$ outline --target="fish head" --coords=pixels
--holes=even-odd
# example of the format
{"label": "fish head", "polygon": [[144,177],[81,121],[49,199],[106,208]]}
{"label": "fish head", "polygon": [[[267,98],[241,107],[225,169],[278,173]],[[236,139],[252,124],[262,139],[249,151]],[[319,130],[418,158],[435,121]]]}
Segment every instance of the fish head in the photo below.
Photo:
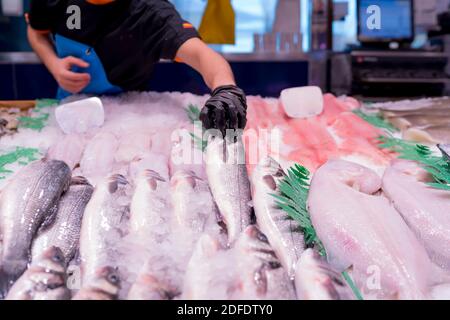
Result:
{"label": "fish head", "polygon": [[116,297],[118,294],[121,287],[121,278],[117,268],[114,268],[109,266],[105,266],[100,268],[96,270],[94,277],[90,285],[91,287],[112,297]]}
{"label": "fish head", "polygon": [[279,164],[273,158],[269,157],[264,157],[259,163],[254,170],[252,179],[253,183],[253,193],[256,189],[263,188],[261,191],[269,193],[277,190],[279,182],[286,176],[283,170]]}
{"label": "fish head", "polygon": [[259,170],[265,175],[270,175],[279,178],[286,176],[280,164],[271,157],[266,157],[262,159],[261,159],[258,166]]}
{"label": "fish head", "polygon": [[259,229],[256,225],[249,225],[243,232],[238,240],[237,245],[240,250],[246,255],[252,259],[256,260],[258,264],[263,264],[267,265],[263,268],[269,268],[273,269],[280,268],[281,265],[266,236]]}
{"label": "fish head", "polygon": [[88,180],[85,177],[81,176],[76,176],[71,179],[70,186],[79,186],[77,185],[83,186],[87,186],[92,187],[92,186]]}
{"label": "fish head", "polygon": [[195,172],[188,170],[177,170],[179,171],[175,172],[171,179],[171,183],[172,187],[177,188],[182,186],[186,186],[190,188],[191,189],[195,189],[197,185],[197,181],[203,181],[203,179],[199,177],[195,174]]}
{"label": "fish head", "polygon": [[111,175],[105,180],[103,185],[105,186],[110,194],[118,194],[126,188],[129,184],[128,180],[122,175],[120,174],[115,174]]}
{"label": "fish head", "polygon": [[153,170],[147,169],[141,172],[138,179],[142,179],[143,181],[147,183],[149,188],[154,191],[157,190],[160,183],[165,183],[166,181],[159,173]]}
{"label": "fish head", "polygon": [[44,251],[36,260],[36,265],[46,270],[50,270],[53,272],[61,273],[65,273],[66,263],[64,255],[60,248],[53,246]]}
{"label": "fish head", "polygon": [[174,288],[160,280],[156,277],[150,274],[143,273],[139,276],[136,282],[139,286],[139,290],[146,291],[147,295],[152,297],[152,300],[170,300],[181,293]]}

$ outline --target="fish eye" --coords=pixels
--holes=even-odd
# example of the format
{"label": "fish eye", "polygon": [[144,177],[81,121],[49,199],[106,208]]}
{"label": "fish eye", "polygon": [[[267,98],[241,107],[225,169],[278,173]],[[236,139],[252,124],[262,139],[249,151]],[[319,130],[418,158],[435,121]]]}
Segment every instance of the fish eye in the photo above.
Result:
{"label": "fish eye", "polygon": [[272,269],[277,269],[281,267],[281,264],[280,263],[275,261],[271,261],[270,263],[269,261],[269,267]]}
{"label": "fish eye", "polygon": [[119,278],[116,274],[112,273],[114,274],[110,274],[108,277],[108,281],[112,283],[113,284],[117,284],[119,282]]}
{"label": "fish eye", "polygon": [[269,243],[268,239],[267,238],[263,233],[258,230],[256,233],[256,235],[257,239],[263,242],[268,243]]}
{"label": "fish eye", "polygon": [[55,254],[52,259],[53,261],[59,263],[63,261],[63,257],[59,254]]}

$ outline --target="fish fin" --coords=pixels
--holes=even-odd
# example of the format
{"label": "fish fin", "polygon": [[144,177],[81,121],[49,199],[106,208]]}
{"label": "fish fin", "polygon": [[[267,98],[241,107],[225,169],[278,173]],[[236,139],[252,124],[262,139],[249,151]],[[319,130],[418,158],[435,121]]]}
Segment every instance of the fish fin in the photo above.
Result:
{"label": "fish fin", "polygon": [[108,180],[109,181],[108,188],[109,192],[112,194],[114,194],[118,189],[120,184],[121,185],[125,185],[129,184],[129,183],[125,176],[124,176],[120,174],[113,174],[115,175],[111,175]]}
{"label": "fish fin", "polygon": [[11,278],[2,270],[0,270],[0,300],[1,300],[5,299],[10,288],[12,283]]}
{"label": "fish fin", "polygon": [[83,185],[92,186],[88,180],[88,179],[82,176],[77,176],[72,178],[70,184],[71,186],[78,185]]}

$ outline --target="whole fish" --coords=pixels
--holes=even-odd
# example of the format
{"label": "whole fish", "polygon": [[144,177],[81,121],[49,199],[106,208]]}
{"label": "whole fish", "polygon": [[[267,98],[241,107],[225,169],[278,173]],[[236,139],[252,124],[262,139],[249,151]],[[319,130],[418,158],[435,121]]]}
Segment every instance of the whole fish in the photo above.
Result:
{"label": "whole fish", "polygon": [[41,255],[43,251],[52,246],[61,248],[67,264],[73,258],[78,248],[82,219],[85,208],[91,197],[94,189],[84,177],[73,177],[71,183],[69,190],[65,192],[61,198],[56,218],[52,226],[42,231],[33,242],[32,249],[32,260]]}
{"label": "whole fish", "polygon": [[227,229],[229,245],[233,244],[237,239],[244,228],[250,224],[252,211],[251,206],[251,196],[250,185],[245,160],[245,152],[241,137],[234,142],[229,142],[228,138],[224,139],[217,137],[209,139],[206,151],[206,168],[207,176],[210,188],[219,210]]}
{"label": "whole fish", "polygon": [[87,281],[101,267],[109,266],[116,267],[119,253],[118,244],[123,234],[122,223],[129,211],[129,202],[127,193],[127,189],[129,185],[125,177],[121,175],[113,174],[99,183],[95,189],[91,199],[86,207],[82,223],[80,238],[80,251],[82,275],[83,282]]}
{"label": "whole fish", "polygon": [[150,273],[144,271],[139,274],[138,277],[131,287],[128,293],[127,300],[167,300],[171,299],[177,295],[177,290],[164,283]]}
{"label": "whole fish", "polygon": [[298,299],[303,300],[353,300],[353,295],[351,290],[347,285],[341,275],[330,266],[317,252],[312,249],[307,249],[302,254],[296,266],[295,285]]}
{"label": "whole fish", "polygon": [[169,231],[163,229],[164,223],[169,217],[170,204],[168,200],[169,196],[169,183],[158,173],[152,170],[143,170],[138,176],[135,183],[136,187],[131,201],[130,210],[130,216],[129,227],[130,233],[138,237],[143,237],[144,241],[154,241],[159,242],[164,234]]}
{"label": "whole fish", "polygon": [[181,170],[175,173],[171,179],[171,193],[173,208],[173,218],[174,229],[181,233],[185,236],[185,240],[190,242],[193,245],[203,231],[205,230],[208,220],[211,216],[215,219],[218,213],[216,206],[207,183],[200,178],[196,176],[194,172]]}
{"label": "whole fish", "polygon": [[218,240],[208,234],[203,234],[199,239],[196,244],[192,255],[187,266],[184,281],[182,293],[182,298],[189,300],[203,300],[207,299],[211,300],[218,299],[228,299],[227,289],[221,290],[217,290],[218,285],[224,273],[218,272],[216,258],[221,250],[220,244]]}
{"label": "whole fish", "polygon": [[115,267],[104,266],[96,270],[94,275],[88,283],[84,284],[80,290],[75,294],[72,300],[117,300],[121,285],[121,279],[119,274]]}
{"label": "whole fish", "polygon": [[80,168],[83,176],[87,177],[92,183],[102,180],[105,177],[113,170],[114,162],[114,156],[117,150],[119,143],[115,135],[110,132],[98,132],[86,145],[80,163]]}
{"label": "whole fish", "polygon": [[267,237],[272,247],[289,276],[293,279],[295,274],[295,265],[299,258],[305,247],[303,234],[299,231],[299,227],[298,223],[288,217],[285,211],[277,206],[276,201],[272,194],[280,194],[279,188],[279,184],[286,176],[279,164],[271,158],[264,158],[253,172],[252,179],[252,190],[254,207],[258,225],[261,230]]}
{"label": "whole fish", "polygon": [[60,249],[56,247],[49,247],[41,255],[36,258],[25,272],[14,284],[9,291],[6,300],[63,300],[70,299],[70,291],[67,289],[65,281],[66,275],[66,267],[64,255]]}
{"label": "whole fish", "polygon": [[22,169],[5,188],[1,193],[0,214],[0,223],[1,245],[2,249],[0,261],[0,289],[5,293],[10,282],[16,280],[25,270],[30,259],[30,252],[32,241],[39,228],[47,226],[53,222],[57,209],[58,202],[62,193],[68,188],[71,176],[71,170],[65,163],[60,161],[43,159],[31,163]]}
{"label": "whole fish", "polygon": [[236,248],[240,251],[240,256],[243,261],[240,274],[241,282],[237,296],[240,299],[267,299],[288,300],[296,298],[293,285],[288,276],[270,245],[266,236],[254,224],[246,228],[236,243]]}

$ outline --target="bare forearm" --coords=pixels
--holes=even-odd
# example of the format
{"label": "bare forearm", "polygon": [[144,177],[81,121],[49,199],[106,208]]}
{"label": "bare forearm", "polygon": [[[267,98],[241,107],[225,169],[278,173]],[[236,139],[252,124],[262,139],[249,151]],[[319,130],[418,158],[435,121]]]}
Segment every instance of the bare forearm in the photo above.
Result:
{"label": "bare forearm", "polygon": [[214,89],[220,86],[229,85],[235,85],[235,80],[230,66],[226,60],[220,55],[212,50],[209,52],[205,52],[200,60],[200,64],[201,66],[199,71],[203,76],[205,81],[210,88]]}
{"label": "bare forearm", "polygon": [[235,80],[230,66],[226,60],[222,56],[211,49],[199,39],[190,39],[179,49],[177,56],[183,61],[199,72],[203,77],[205,82],[208,86],[212,90],[220,86],[229,85],[235,85]]}
{"label": "bare forearm", "polygon": [[27,34],[28,32],[28,39],[31,46],[36,53],[51,73],[53,73],[54,65],[58,58],[52,43],[48,35],[40,33],[28,26]]}

